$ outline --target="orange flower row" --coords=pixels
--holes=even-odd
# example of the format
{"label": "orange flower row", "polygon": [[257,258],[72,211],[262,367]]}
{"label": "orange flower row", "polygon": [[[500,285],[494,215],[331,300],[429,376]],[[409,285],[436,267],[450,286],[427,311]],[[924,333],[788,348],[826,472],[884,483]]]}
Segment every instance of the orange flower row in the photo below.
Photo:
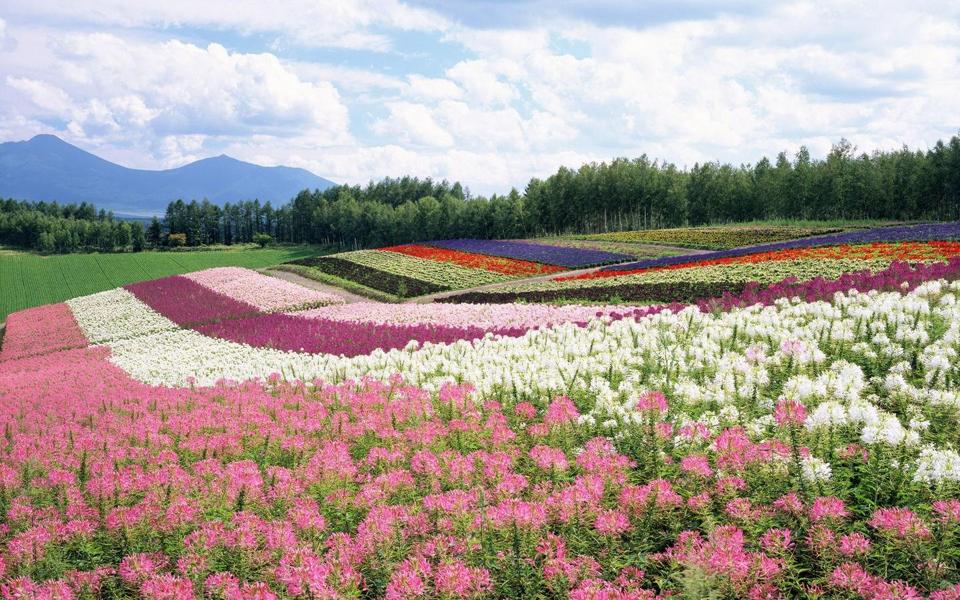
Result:
{"label": "orange flower row", "polygon": [[478,269],[513,276],[528,276],[559,273],[565,271],[564,267],[542,264],[528,261],[484,255],[448,249],[431,247],[414,244],[407,244],[383,248],[379,250],[399,253],[414,257],[441,262],[452,263],[465,267]]}
{"label": "orange flower row", "polygon": [[597,271],[576,276],[555,278],[556,281],[616,277],[647,272],[673,270],[729,264],[754,264],[777,261],[818,260],[843,259],[899,261],[910,262],[947,260],[952,257],[960,255],[960,242],[950,241],[932,241],[928,242],[906,242],[896,243],[878,242],[866,244],[797,248],[771,251],[734,257],[698,260],[678,264],[629,270]]}

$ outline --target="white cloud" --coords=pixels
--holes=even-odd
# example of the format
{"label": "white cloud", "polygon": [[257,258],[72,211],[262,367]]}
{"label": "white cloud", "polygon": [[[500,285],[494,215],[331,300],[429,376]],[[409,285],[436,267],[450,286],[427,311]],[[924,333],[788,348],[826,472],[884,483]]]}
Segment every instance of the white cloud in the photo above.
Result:
{"label": "white cloud", "polygon": [[377,28],[423,31],[442,31],[449,26],[448,21],[435,12],[410,6],[397,0],[276,0],[269,2],[254,0],[166,0],[159,2],[148,0],[91,0],[80,3],[69,0],[34,0],[9,6],[9,12],[17,17],[48,22],[64,22],[105,27],[141,28],[196,27],[237,31],[244,34],[263,33],[278,35],[280,45],[287,43],[310,46],[326,46],[383,51],[391,48],[390,36],[372,31]]}
{"label": "white cloud", "polygon": [[500,78],[504,70],[509,70],[515,75],[519,73],[518,65],[505,60],[499,61],[498,65],[485,60],[461,61],[446,71],[447,76],[456,82],[464,89],[471,100],[486,104],[508,104],[518,96],[514,86]]}
{"label": "white cloud", "polygon": [[[245,136],[261,133],[277,135],[310,135],[316,146],[350,143],[348,111],[335,86],[324,80],[305,80],[270,54],[249,54],[230,52],[217,43],[202,47],[173,40],[159,43],[129,40],[110,34],[71,34],[58,39],[49,38],[46,45],[30,44],[48,49],[41,61],[43,68],[27,74],[6,76],[5,83],[27,101],[18,103],[24,114],[67,122],[65,129],[73,138],[99,144],[107,141],[145,144],[160,154],[158,158],[165,164],[180,153],[167,154],[169,146],[162,140],[172,136]],[[3,69],[29,70],[31,57],[19,62],[16,55]]]}
{"label": "white cloud", "polygon": [[464,90],[451,80],[442,78],[432,78],[421,76],[416,74],[412,74],[407,76],[408,86],[405,93],[409,96],[416,98],[428,100],[436,100],[457,99],[464,96]]}
{"label": "white cloud", "polygon": [[[524,29],[472,29],[442,15],[393,0],[228,2],[94,0],[81,6],[64,1],[38,0],[5,11],[0,40],[1,133],[9,136],[54,129],[107,154],[147,166],[162,166],[221,152],[264,163],[301,165],[333,180],[355,182],[399,174],[458,178],[478,192],[491,193],[584,161],[645,154],[685,165],[717,159],[740,164],[806,145],[817,155],[843,135],[864,151],[908,145],[922,148],[960,129],[960,54],[960,4],[921,0],[906,6],[887,0],[876,3],[795,1],[760,5],[754,10],[714,10],[647,23],[579,18],[559,5]],[[238,39],[254,45],[259,38],[268,54],[226,48]],[[390,52],[372,59],[369,52],[317,50],[322,45]]]}
{"label": "white cloud", "polygon": [[436,122],[428,108],[422,105],[406,102],[396,102],[388,105],[389,114],[387,118],[377,121],[372,128],[380,135],[394,138],[405,143],[433,147],[448,147],[453,145],[454,141],[450,134]]}
{"label": "white cloud", "polygon": [[68,94],[60,88],[46,82],[24,77],[17,77],[7,76],[6,81],[8,86],[26,95],[40,111],[53,115],[64,115],[71,114],[74,108],[74,104]]}

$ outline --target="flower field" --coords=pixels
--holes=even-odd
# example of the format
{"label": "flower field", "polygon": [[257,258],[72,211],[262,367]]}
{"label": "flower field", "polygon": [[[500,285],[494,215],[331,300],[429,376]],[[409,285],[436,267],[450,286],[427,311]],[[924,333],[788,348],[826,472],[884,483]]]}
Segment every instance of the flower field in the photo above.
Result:
{"label": "flower field", "polygon": [[562,267],[521,260],[487,255],[412,244],[382,248],[383,251],[394,252],[435,261],[457,264],[466,267],[479,269],[514,276],[525,276],[547,274],[560,272],[566,270]]}
{"label": "flower field", "polygon": [[729,292],[739,292],[749,283],[770,284],[789,278],[804,281],[815,278],[835,279],[846,273],[865,271],[878,272],[894,262],[941,262],[960,255],[960,242],[935,240],[919,242],[905,241],[901,242],[843,243],[831,246],[812,245],[747,253],[729,252],[657,259],[607,267],[596,271],[568,276],[561,274],[549,280],[500,287],[496,291],[471,293],[451,297],[447,301],[485,302],[548,301],[559,299],[600,300],[615,298],[635,302],[688,302]]}
{"label": "flower field", "polygon": [[549,237],[547,238],[538,238],[531,240],[514,240],[519,242],[532,243],[564,247],[596,250],[629,256],[638,259],[653,258],[681,254],[685,254],[684,250],[667,246],[661,246],[649,243],[621,242],[605,240],[583,239],[571,237]]}
{"label": "flower field", "polygon": [[[131,285],[11,315],[0,355],[0,418],[5,426],[0,458],[0,595],[6,598],[572,598],[576,599],[729,598],[960,598],[960,252],[949,236],[901,240],[895,238],[816,244],[594,272],[588,277],[557,274],[556,289],[509,292],[550,294],[615,285],[645,285],[690,292],[683,302],[642,306],[509,304],[343,304],[332,296],[242,269],[216,269]],[[405,248],[372,253],[491,273],[527,266]],[[398,278],[416,278],[343,258],[322,257]]]}
{"label": "flower field", "polygon": [[629,260],[632,256],[589,248],[577,248],[517,241],[499,240],[458,239],[427,242],[424,245],[479,254],[535,262],[569,268],[579,268],[621,262]]}
{"label": "flower field", "polygon": [[339,253],[331,256],[296,260],[289,263],[306,267],[401,298],[410,298],[434,293],[506,282],[515,279],[560,273],[568,269],[631,260],[634,256],[587,248],[564,247],[538,243],[483,240],[448,240]]}
{"label": "flower field", "polygon": [[771,226],[755,227],[725,226],[727,227],[706,227],[659,229],[635,231],[617,232],[580,236],[584,239],[609,242],[644,243],[658,243],[686,247],[716,250],[730,249],[739,247],[841,232],[843,228],[823,227]]}

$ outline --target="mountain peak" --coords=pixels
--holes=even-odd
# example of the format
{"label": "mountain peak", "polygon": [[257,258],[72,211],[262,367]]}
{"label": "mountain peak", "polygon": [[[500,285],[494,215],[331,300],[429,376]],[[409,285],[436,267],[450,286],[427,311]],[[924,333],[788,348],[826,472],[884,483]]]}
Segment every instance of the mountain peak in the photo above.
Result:
{"label": "mountain peak", "polygon": [[163,213],[169,201],[207,198],[217,204],[253,199],[284,204],[304,189],[325,189],[335,184],[303,169],[266,167],[242,161],[224,154],[199,160],[177,168],[164,170],[131,169],[102,159],[51,134],[39,134],[27,141],[0,143],[0,196],[25,200],[55,200],[63,203],[88,201],[116,213],[146,216]]}

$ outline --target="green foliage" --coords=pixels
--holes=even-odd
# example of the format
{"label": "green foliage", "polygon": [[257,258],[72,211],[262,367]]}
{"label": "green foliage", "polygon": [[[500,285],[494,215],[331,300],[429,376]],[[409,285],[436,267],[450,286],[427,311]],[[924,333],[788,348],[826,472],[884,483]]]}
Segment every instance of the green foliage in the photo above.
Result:
{"label": "green foliage", "polygon": [[63,301],[69,298],[85,295],[140,281],[219,266],[240,266],[252,268],[261,268],[316,254],[316,249],[302,246],[276,248],[197,252],[153,252],[110,254],[74,254],[45,257],[29,254],[9,253],[0,255],[0,322],[10,313],[33,306]]}
{"label": "green foliage", "polygon": [[167,245],[171,247],[181,247],[186,245],[187,238],[185,233],[172,233],[167,235]]}
{"label": "green foliage", "polygon": [[261,248],[265,248],[268,245],[273,243],[274,239],[271,235],[264,233],[259,233],[254,235],[252,239],[253,243],[258,244]]}
{"label": "green foliage", "polygon": [[112,213],[101,211],[97,212],[93,205],[86,203],[61,205],[55,202],[30,202],[0,199],[0,243],[46,253],[66,253],[87,251],[113,252],[141,248],[144,235],[142,223],[115,219]]}

